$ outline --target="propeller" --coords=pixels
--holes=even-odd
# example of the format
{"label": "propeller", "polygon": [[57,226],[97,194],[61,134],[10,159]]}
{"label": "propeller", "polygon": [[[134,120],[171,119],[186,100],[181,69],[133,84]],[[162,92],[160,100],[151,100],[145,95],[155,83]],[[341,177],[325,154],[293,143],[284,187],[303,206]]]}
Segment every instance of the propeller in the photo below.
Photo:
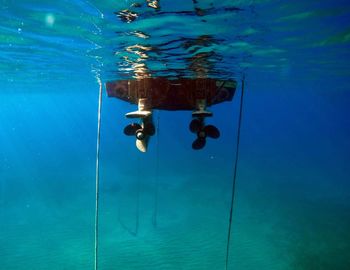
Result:
{"label": "propeller", "polygon": [[202,129],[203,125],[204,125],[203,120],[195,119],[191,121],[190,126],[190,130],[192,133],[196,133]]}
{"label": "propeller", "polygon": [[211,125],[208,125],[204,127],[204,131],[207,135],[207,136],[212,138],[215,139],[219,138],[220,136],[220,132],[215,126]]}
{"label": "propeller", "polygon": [[124,129],[124,134],[128,136],[135,136],[140,140],[144,139],[146,135],[151,136],[153,136],[155,133],[155,128],[153,124],[151,123],[149,123],[145,124],[143,128],[142,127],[140,124],[136,123],[134,123],[127,125]]}
{"label": "propeller", "polygon": [[124,134],[128,136],[133,136],[135,135],[137,130],[142,129],[141,125],[137,123],[133,123],[128,125],[124,128]]}
{"label": "propeller", "polygon": [[197,134],[197,139],[192,143],[192,147],[194,150],[198,150],[203,148],[206,144],[206,138],[209,137],[215,139],[219,138],[220,136],[220,132],[215,126],[211,125],[207,125],[205,126],[203,118],[199,118],[191,121],[190,126],[190,131]]}
{"label": "propeller", "polygon": [[155,128],[153,124],[152,123],[148,123],[144,125],[144,129],[143,129],[146,134],[150,136],[153,136],[155,133]]}
{"label": "propeller", "polygon": [[195,150],[199,150],[203,148],[206,144],[206,139],[204,138],[197,138],[192,144],[192,148]]}

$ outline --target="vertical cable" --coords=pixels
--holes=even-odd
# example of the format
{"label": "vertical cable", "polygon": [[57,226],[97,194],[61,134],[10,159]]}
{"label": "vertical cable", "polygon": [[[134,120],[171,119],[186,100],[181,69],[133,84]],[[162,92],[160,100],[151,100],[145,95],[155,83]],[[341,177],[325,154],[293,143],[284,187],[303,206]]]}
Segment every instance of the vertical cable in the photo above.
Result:
{"label": "vertical cable", "polygon": [[237,171],[239,155],[239,150],[240,138],[241,128],[243,109],[244,90],[245,86],[245,79],[243,76],[242,83],[242,89],[240,102],[240,106],[239,117],[237,134],[236,145],[236,152],[234,168],[234,172],[232,186],[231,199],[231,203],[229,219],[228,232],[227,238],[226,255],[225,266],[225,270],[229,270],[228,269],[229,254],[230,248],[231,230],[232,226],[233,208],[234,206],[235,190],[237,174]]}
{"label": "vertical cable", "polygon": [[100,157],[100,142],[101,126],[101,122],[102,100],[102,84],[100,80],[98,80],[99,86],[98,110],[97,134],[96,151],[96,165],[95,186],[95,227],[94,250],[94,270],[98,270],[98,253],[99,227],[99,187],[100,169],[100,165],[99,161]]}

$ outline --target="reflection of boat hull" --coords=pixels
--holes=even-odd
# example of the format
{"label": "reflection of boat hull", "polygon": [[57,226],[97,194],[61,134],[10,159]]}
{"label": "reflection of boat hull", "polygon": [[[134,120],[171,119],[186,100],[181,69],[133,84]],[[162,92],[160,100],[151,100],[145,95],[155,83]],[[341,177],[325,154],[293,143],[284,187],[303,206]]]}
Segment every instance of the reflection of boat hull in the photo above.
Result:
{"label": "reflection of boat hull", "polygon": [[204,79],[184,79],[170,80],[160,77],[158,78],[149,78],[138,80],[124,80],[109,82],[106,85],[108,96],[117,98],[137,105],[140,98],[146,98],[148,105],[147,107],[152,109],[171,110],[196,110],[197,100],[206,100],[206,106],[210,106],[216,104],[226,101],[231,101],[234,95],[236,88],[236,81],[220,81],[212,79],[202,78]]}

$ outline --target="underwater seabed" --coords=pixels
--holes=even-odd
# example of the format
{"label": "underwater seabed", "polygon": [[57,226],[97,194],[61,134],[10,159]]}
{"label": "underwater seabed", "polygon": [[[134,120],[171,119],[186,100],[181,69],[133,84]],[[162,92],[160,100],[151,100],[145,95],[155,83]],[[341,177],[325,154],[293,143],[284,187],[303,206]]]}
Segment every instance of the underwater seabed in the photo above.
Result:
{"label": "underwater seabed", "polygon": [[[109,167],[104,170],[104,174],[113,173],[113,179],[101,183],[100,267],[104,269],[221,269],[224,261],[229,200],[228,183],[217,184],[218,176],[194,175],[160,175],[158,186],[158,205],[155,222],[155,178],[136,179],[135,177],[115,174],[115,168]],[[345,209],[329,212],[336,207],[325,201],[305,201],[303,194],[291,196],[288,189],[282,192],[278,182],[278,174],[274,179],[261,177],[258,167],[254,166],[241,175],[247,182],[240,182],[237,188],[236,206],[234,216],[230,269],[277,269],[323,269],[327,266],[345,270],[346,260],[342,255],[343,248],[347,247],[350,239],[343,236],[348,235],[346,230],[349,220],[344,220],[335,231],[333,222]],[[76,173],[65,182],[50,176],[42,177],[35,187],[23,187],[23,192],[17,187],[24,184],[18,179],[12,179],[1,189],[6,191],[6,195],[1,203],[1,231],[0,235],[2,250],[2,269],[23,269],[35,264],[35,269],[90,269],[92,263],[93,229],[92,196],[91,175],[80,176]],[[271,184],[275,181],[276,189],[264,188],[260,181]],[[113,180],[118,178],[123,179],[118,185]],[[300,182],[299,191],[305,188]],[[57,197],[57,188],[62,193]],[[328,212],[326,221],[324,211]]]}

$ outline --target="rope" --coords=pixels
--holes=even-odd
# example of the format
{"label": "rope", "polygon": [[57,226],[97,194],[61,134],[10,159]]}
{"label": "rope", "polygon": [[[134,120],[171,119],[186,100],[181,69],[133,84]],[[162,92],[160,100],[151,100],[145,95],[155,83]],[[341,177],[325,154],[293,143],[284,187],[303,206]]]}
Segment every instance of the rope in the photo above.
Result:
{"label": "rope", "polygon": [[99,161],[100,157],[100,142],[101,126],[101,122],[102,100],[102,84],[100,80],[98,81],[99,85],[99,89],[98,108],[98,113],[97,132],[96,153],[96,165],[95,186],[95,223],[94,230],[95,228],[94,249],[94,269],[97,270],[98,268],[98,251],[99,229],[98,231],[99,225],[99,187],[100,169],[100,165]]}
{"label": "rope", "polygon": [[226,255],[225,266],[225,270],[229,270],[228,269],[229,254],[230,248],[231,230],[232,226],[233,208],[234,206],[235,190],[237,174],[237,170],[239,157],[239,150],[240,138],[241,128],[243,109],[244,90],[245,86],[245,79],[243,76],[242,83],[242,91],[241,95],[240,104],[239,117],[237,134],[236,147],[236,152],[234,168],[233,182],[232,184],[231,203],[229,220],[228,231],[227,240]]}

